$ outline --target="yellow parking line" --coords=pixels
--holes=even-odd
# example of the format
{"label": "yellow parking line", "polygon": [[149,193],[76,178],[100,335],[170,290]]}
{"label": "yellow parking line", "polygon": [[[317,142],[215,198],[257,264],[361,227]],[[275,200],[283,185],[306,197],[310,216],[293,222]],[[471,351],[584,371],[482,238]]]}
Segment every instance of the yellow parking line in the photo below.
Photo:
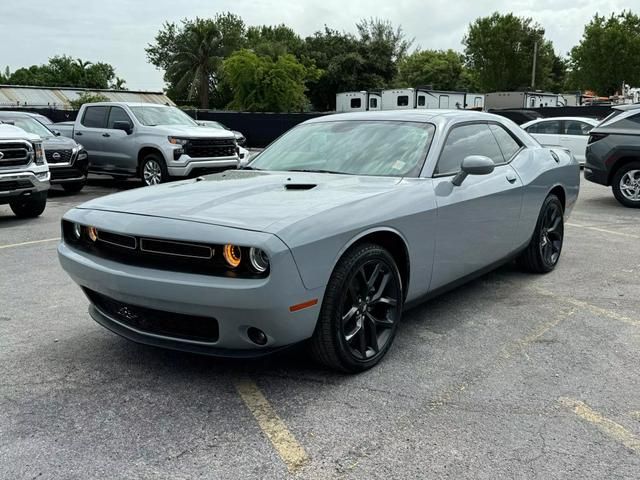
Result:
{"label": "yellow parking line", "polygon": [[270,441],[280,457],[286,465],[290,472],[294,473],[304,466],[309,460],[304,448],[300,445],[257,386],[253,381],[247,378],[243,378],[235,382],[236,388],[242,399],[257,421],[259,426]]}
{"label": "yellow parking line", "polygon": [[0,245],[0,249],[6,249],[11,248],[28,245],[36,244],[55,241],[59,241],[61,239],[58,237],[54,238],[40,240],[30,241],[4,245]]}
{"label": "yellow parking line", "polygon": [[614,312],[610,310],[593,305],[587,302],[570,297],[559,295],[540,287],[530,287],[539,293],[546,296],[552,297],[570,305],[582,308],[596,315],[600,315],[605,317],[635,326],[640,326],[640,320],[628,317]]}
{"label": "yellow parking line", "polygon": [[630,238],[640,239],[640,235],[636,235],[628,233],[605,229],[593,226],[583,225],[572,223],[566,223],[566,225],[573,227],[582,228],[596,231]]}
{"label": "yellow parking line", "polygon": [[573,410],[574,413],[584,420],[596,426],[601,431],[610,437],[624,445],[624,446],[640,455],[640,439],[634,435],[621,425],[605,417],[588,406],[584,402],[569,398],[562,397],[558,400],[562,405]]}

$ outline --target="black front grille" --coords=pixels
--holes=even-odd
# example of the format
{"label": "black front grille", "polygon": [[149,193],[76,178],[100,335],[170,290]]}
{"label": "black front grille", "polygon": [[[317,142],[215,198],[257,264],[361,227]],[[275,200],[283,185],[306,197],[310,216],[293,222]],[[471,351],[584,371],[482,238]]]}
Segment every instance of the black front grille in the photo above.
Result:
{"label": "black front grille", "polygon": [[[269,272],[257,273],[249,267],[249,249],[241,246],[241,255],[243,259],[240,266],[234,269],[229,267],[223,257],[223,245],[206,244],[145,237],[137,237],[98,229],[90,232],[86,226],[82,227],[80,240],[75,237],[73,223],[63,220],[62,225],[65,242],[76,248],[96,256],[120,263],[128,265],[167,271],[236,278],[265,278]],[[90,234],[95,236],[93,241]]]}
{"label": "black front grille", "polygon": [[46,150],[45,153],[47,162],[52,164],[59,163],[70,163],[72,157],[72,153],[73,153],[71,149],[66,149],[64,150]]}
{"label": "black front grille", "polygon": [[0,167],[18,166],[27,165],[31,162],[31,154],[30,147],[28,144],[21,142],[11,142],[7,143],[0,143]]}
{"label": "black front grille", "polygon": [[100,311],[118,322],[142,332],[174,338],[211,343],[216,342],[219,336],[218,321],[214,318],[189,315],[153,309],[121,302],[91,290],[84,288],[85,293],[89,299]]}
{"label": "black front grille", "polygon": [[185,147],[185,153],[193,158],[210,158],[235,156],[237,151],[235,141],[232,139],[194,139],[189,141]]}
{"label": "black front grille", "polygon": [[79,169],[74,166],[63,166],[59,167],[51,168],[51,179],[55,181],[56,180],[63,180],[80,178],[85,176],[85,172]]}
{"label": "black front grille", "polygon": [[0,181],[0,191],[9,191],[23,189],[28,189],[33,187],[32,183],[28,180],[11,180],[9,181]]}

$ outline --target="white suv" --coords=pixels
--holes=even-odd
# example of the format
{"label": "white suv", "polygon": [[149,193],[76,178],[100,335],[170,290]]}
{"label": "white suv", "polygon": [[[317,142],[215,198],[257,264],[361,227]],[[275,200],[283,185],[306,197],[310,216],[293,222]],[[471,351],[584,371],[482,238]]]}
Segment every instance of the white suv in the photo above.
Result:
{"label": "white suv", "polygon": [[19,217],[28,218],[39,216],[45,210],[49,186],[50,174],[40,137],[8,124],[0,124],[0,205],[9,204],[14,213]]}

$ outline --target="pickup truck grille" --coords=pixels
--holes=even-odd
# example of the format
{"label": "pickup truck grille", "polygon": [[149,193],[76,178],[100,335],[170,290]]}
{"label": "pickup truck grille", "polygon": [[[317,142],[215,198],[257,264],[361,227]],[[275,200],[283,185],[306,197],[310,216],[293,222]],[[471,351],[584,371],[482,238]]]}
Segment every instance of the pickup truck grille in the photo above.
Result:
{"label": "pickup truck grille", "polygon": [[0,191],[4,192],[23,189],[29,189],[33,187],[33,184],[28,180],[24,180],[12,180],[4,181],[0,180]]}
{"label": "pickup truck grille", "polygon": [[72,157],[72,153],[73,153],[71,149],[66,149],[64,150],[46,150],[45,152],[47,163],[51,164],[62,163],[70,163]]}
{"label": "pickup truck grille", "polygon": [[226,157],[235,156],[237,153],[235,141],[234,139],[192,139],[185,146],[185,153],[193,158],[205,158]]}
{"label": "pickup truck grille", "polygon": [[31,149],[31,145],[27,142],[0,142],[0,167],[25,166],[29,164],[32,158]]}

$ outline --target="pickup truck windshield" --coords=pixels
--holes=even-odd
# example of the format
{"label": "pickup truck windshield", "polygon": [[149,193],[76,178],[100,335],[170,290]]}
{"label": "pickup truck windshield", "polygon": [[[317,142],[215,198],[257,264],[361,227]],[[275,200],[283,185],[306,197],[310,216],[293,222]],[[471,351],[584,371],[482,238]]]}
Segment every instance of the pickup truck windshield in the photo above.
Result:
{"label": "pickup truck windshield", "polygon": [[145,126],[168,125],[198,126],[198,124],[186,114],[177,108],[161,106],[136,106],[134,107],[129,107],[139,122]]}
{"label": "pickup truck windshield", "polygon": [[390,176],[417,176],[425,160],[433,135],[435,127],[431,124],[393,121],[336,121],[307,124],[297,127],[288,132],[259,155],[249,168],[259,170],[294,171],[310,171],[359,175]]}

